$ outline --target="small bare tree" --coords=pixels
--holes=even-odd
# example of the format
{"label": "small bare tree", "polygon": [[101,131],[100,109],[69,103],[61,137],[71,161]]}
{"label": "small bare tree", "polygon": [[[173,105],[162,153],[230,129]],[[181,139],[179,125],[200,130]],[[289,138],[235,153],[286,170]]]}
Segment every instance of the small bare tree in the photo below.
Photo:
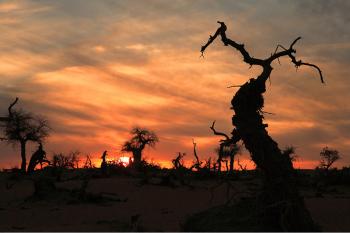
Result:
{"label": "small bare tree", "polygon": [[336,150],[331,149],[327,147],[324,147],[320,153],[321,160],[320,161],[320,167],[328,171],[329,169],[333,164],[335,162],[341,158],[338,151]]}
{"label": "small bare tree", "polygon": [[62,153],[54,154],[52,159],[51,163],[53,167],[65,168],[69,168],[73,169],[78,168],[80,159],[79,158],[80,152],[78,151],[73,151],[68,154],[69,155],[65,155]]}
{"label": "small bare tree", "polygon": [[95,167],[92,162],[91,159],[90,155],[86,155],[86,157],[83,168],[88,169],[95,168]]}
{"label": "small bare tree", "polygon": [[131,152],[133,155],[133,165],[138,168],[141,163],[142,157],[142,152],[146,146],[154,147],[155,145],[159,140],[157,136],[154,132],[144,128],[143,128],[136,127],[131,130],[132,138],[128,141],[125,142],[122,148],[122,151],[127,152]]}
{"label": "small bare tree", "polygon": [[215,149],[215,151],[218,155],[218,161],[217,159],[218,166],[218,170],[220,173],[221,169],[221,163],[223,159],[229,157],[230,159],[230,168],[229,170],[231,174],[233,172],[234,164],[234,157],[241,152],[241,147],[235,143],[233,141],[228,135],[222,132],[218,132],[215,128],[215,121],[213,121],[212,126],[209,128],[213,131],[214,135],[222,136],[226,139],[221,139],[220,141],[220,145],[219,147]]}
{"label": "small bare tree", "polygon": [[193,153],[195,158],[195,162],[194,160],[192,167],[191,165],[190,170],[194,169],[192,168],[196,168],[198,172],[199,171],[201,170],[202,161],[200,161],[197,153],[197,143],[193,140],[195,139],[192,139],[193,147]]}
{"label": "small bare tree", "polygon": [[179,169],[184,168],[184,164],[183,157],[187,154],[179,152],[178,151],[178,155],[174,160],[173,158],[172,162],[174,169]]}

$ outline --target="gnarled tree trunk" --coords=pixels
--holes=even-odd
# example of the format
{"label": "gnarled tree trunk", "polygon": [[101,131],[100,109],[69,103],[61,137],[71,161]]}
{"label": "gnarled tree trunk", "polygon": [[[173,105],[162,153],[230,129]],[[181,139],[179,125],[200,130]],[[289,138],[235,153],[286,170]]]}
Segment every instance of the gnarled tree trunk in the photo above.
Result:
{"label": "gnarled tree trunk", "polygon": [[139,168],[141,164],[142,158],[142,150],[138,149],[135,149],[133,152],[133,166],[137,168]]}
{"label": "gnarled tree trunk", "polygon": [[268,134],[265,128],[267,127],[263,122],[263,117],[259,112],[263,104],[263,97],[262,95],[265,91],[265,82],[268,76],[263,75],[255,79],[251,79],[249,83],[245,83],[232,99],[232,107],[236,114],[232,118],[232,122],[236,129],[233,133],[234,137],[240,137],[243,141],[245,146],[250,153],[254,162],[264,175],[264,190],[260,197],[260,205],[264,212],[262,221],[267,225],[280,224],[281,230],[292,231],[311,231],[315,228],[310,215],[304,205],[303,200],[298,193],[292,171],[293,170],[292,163],[289,157],[282,154],[277,144]]}
{"label": "gnarled tree trunk", "polygon": [[[295,50],[293,47],[300,37],[293,41],[288,50],[282,46],[277,46],[276,51],[268,59],[259,59],[252,57],[245,49],[243,44],[239,44],[232,40],[226,37],[227,26],[222,22],[217,22],[221,25],[213,36],[210,36],[208,43],[202,46],[201,52],[204,53],[205,49],[220,35],[225,46],[230,46],[236,49],[242,54],[244,61],[250,65],[260,65],[263,69],[262,73],[255,79],[251,79],[241,87],[234,96],[231,102],[235,114],[232,118],[232,123],[235,128],[232,133],[232,137],[228,139],[226,135],[226,142],[236,143],[240,140],[243,140],[245,147],[250,153],[253,160],[264,175],[264,186],[263,191],[259,198],[258,204],[261,211],[262,223],[263,226],[277,226],[273,229],[288,231],[311,231],[315,230],[315,226],[311,217],[304,204],[302,197],[299,195],[293,175],[293,168],[292,163],[289,157],[282,154],[277,144],[268,134],[266,130],[267,124],[263,123],[262,109],[264,105],[263,93],[267,90],[265,84],[272,71],[271,63],[276,59],[283,56],[287,56],[291,58],[292,63],[297,67],[304,65],[313,67],[317,69],[323,82],[321,70],[315,65],[296,60],[295,55]],[[282,51],[277,52],[278,48],[282,48]]]}

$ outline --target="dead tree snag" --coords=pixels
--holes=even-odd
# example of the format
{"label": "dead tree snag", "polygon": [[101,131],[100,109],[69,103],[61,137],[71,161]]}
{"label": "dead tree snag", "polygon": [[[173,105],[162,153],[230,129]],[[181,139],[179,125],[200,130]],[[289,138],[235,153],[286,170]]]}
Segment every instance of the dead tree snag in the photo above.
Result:
{"label": "dead tree snag", "polygon": [[218,22],[220,26],[215,33],[201,49],[202,55],[210,44],[219,36],[225,46],[230,46],[239,51],[243,57],[243,61],[251,66],[257,65],[262,67],[262,72],[257,78],[253,78],[240,87],[234,96],[231,102],[235,114],[232,118],[232,123],[235,128],[232,132],[232,136],[228,138],[226,135],[216,133],[213,124],[211,128],[215,134],[226,137],[224,141],[235,143],[242,140],[246,148],[250,153],[253,160],[257,166],[264,173],[264,188],[258,202],[259,208],[263,210],[261,216],[262,226],[267,226],[276,225],[276,230],[283,231],[310,231],[314,230],[314,224],[310,215],[304,204],[302,197],[299,195],[293,175],[293,167],[290,158],[283,155],[277,144],[269,135],[266,129],[269,126],[263,122],[263,113],[264,101],[263,94],[266,90],[265,84],[273,69],[271,65],[275,60],[281,57],[288,56],[296,67],[305,66],[309,66],[315,68],[318,72],[322,83],[324,83],[322,73],[319,67],[313,64],[304,62],[295,58],[296,51],[294,46],[301,38],[299,37],[294,40],[288,48],[278,45],[274,53],[266,59],[260,59],[252,57],[246,49],[244,45],[227,38],[226,33],[227,28],[224,22]]}

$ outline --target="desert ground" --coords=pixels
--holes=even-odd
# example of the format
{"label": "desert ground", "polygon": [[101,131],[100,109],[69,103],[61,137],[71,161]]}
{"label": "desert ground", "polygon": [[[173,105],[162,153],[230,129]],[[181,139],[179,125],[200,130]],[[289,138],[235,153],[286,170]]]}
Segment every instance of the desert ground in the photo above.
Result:
{"label": "desert ground", "polygon": [[[79,195],[73,198],[71,194],[82,187],[84,180],[74,178],[73,172],[69,172],[61,181],[54,181],[54,187],[60,192],[42,196],[36,196],[34,182],[29,178],[14,178],[10,173],[1,173],[0,198],[0,231],[181,231],[183,222],[191,215],[214,206],[235,203],[249,193],[254,194],[260,187],[259,180],[252,178],[242,178],[233,180],[228,183],[221,182],[217,179],[194,180],[185,185],[174,181],[172,185],[162,185],[161,180],[155,176],[146,180],[137,176],[123,175],[115,175],[108,177],[92,177],[86,184],[86,193],[94,197],[100,197],[95,199],[83,200]],[[317,224],[321,227],[321,231],[350,231],[350,186],[331,186],[321,195],[317,194],[313,188],[301,187],[307,206]]]}

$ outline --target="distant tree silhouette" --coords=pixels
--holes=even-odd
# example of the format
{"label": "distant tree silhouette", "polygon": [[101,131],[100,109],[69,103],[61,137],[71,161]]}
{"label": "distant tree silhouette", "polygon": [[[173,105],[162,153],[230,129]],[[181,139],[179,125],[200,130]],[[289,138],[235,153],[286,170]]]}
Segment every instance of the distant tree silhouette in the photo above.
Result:
{"label": "distant tree silhouette", "polygon": [[178,151],[178,155],[174,160],[173,158],[172,162],[174,169],[179,169],[184,168],[184,166],[183,157],[187,154],[179,152]]}
{"label": "distant tree silhouette", "polygon": [[320,153],[321,160],[320,161],[320,167],[328,171],[329,169],[333,164],[335,162],[340,159],[339,151],[331,149],[327,147],[324,147]]}
{"label": "distant tree silhouette", "polygon": [[154,147],[155,145],[159,140],[157,136],[154,132],[144,128],[134,127],[131,131],[132,138],[128,141],[125,142],[122,148],[122,151],[127,152],[131,152],[133,155],[133,163],[132,161],[133,166],[138,167],[140,166],[142,159],[142,152],[146,146]]}
{"label": "distant tree silhouette", "polygon": [[9,116],[6,118],[9,119],[5,121],[4,132],[4,136],[1,140],[5,140],[14,145],[20,144],[22,164],[21,162],[21,171],[26,173],[26,145],[28,141],[40,143],[49,135],[49,129],[48,122],[45,118],[40,116],[36,116],[29,112],[27,112],[21,109],[19,110],[13,110],[12,108],[16,103],[18,99],[16,97],[16,101],[9,107]]}
{"label": "distant tree silhouette", "polygon": [[62,168],[69,168],[73,169],[78,168],[79,158],[80,152],[78,151],[73,151],[66,155],[62,153],[58,153],[54,154],[52,159],[51,164],[53,167]]}
{"label": "distant tree silhouette", "polygon": [[232,123],[235,127],[230,138],[224,135],[226,142],[235,143],[242,139],[246,148],[250,153],[253,161],[262,172],[264,176],[264,189],[259,199],[261,207],[263,211],[261,215],[262,226],[267,229],[273,223],[278,231],[311,231],[315,230],[315,226],[309,212],[306,208],[302,198],[299,195],[296,185],[291,159],[283,155],[277,144],[268,134],[266,128],[268,125],[263,123],[263,113],[264,101],[263,94],[266,90],[266,81],[268,80],[273,69],[271,64],[280,58],[286,56],[290,58],[295,67],[308,66],[315,68],[318,72],[322,83],[324,82],[321,70],[318,66],[297,60],[295,56],[296,51],[294,46],[302,37],[296,38],[288,48],[278,45],[273,53],[265,59],[261,59],[252,57],[243,44],[238,43],[226,37],[226,33],[227,27],[224,22],[217,21],[220,25],[214,35],[210,36],[208,42],[201,47],[202,56],[208,47],[217,37],[221,37],[222,42],[225,46],[229,46],[239,51],[243,57],[243,61],[251,66],[256,65],[262,68],[261,74],[256,78],[252,78],[247,82],[241,86],[234,96],[231,102],[235,114],[232,118]]}
{"label": "distant tree silhouette", "polygon": [[217,158],[215,166],[217,165],[217,169],[218,173],[221,173],[221,169],[223,160],[222,155],[223,155],[221,147],[219,146],[220,147],[216,147],[214,150],[214,151],[217,155]]}
{"label": "distant tree silhouette", "polygon": [[83,168],[88,169],[94,168],[95,167],[92,163],[90,155],[86,155],[85,161],[83,167]]}
{"label": "distant tree silhouette", "polygon": [[234,159],[236,155],[240,153],[241,149],[241,147],[237,144],[232,144],[229,146],[224,148],[223,152],[224,152],[223,156],[230,159],[230,167],[229,172],[232,173],[234,169]]}
{"label": "distant tree silhouette", "polygon": [[101,165],[101,170],[103,174],[106,174],[107,170],[107,163],[106,161],[107,151],[104,151],[101,157],[102,160]]}
{"label": "distant tree silhouette", "polygon": [[298,155],[296,155],[296,148],[293,146],[286,146],[288,147],[284,147],[286,148],[282,150],[282,154],[288,157],[292,162],[296,161],[296,160],[298,157]]}
{"label": "distant tree silhouette", "polygon": [[232,173],[234,168],[234,156],[241,152],[241,147],[235,143],[234,144],[232,140],[227,134],[220,132],[216,131],[215,126],[215,122],[217,121],[213,121],[212,126],[209,128],[213,131],[214,135],[222,136],[226,139],[221,139],[220,142],[220,146],[215,150],[218,155],[218,161],[217,159],[218,167],[218,171],[221,172],[221,163],[225,157],[230,159],[230,170],[229,168],[230,173]]}
{"label": "distant tree silhouette", "polygon": [[46,153],[43,149],[42,143],[39,143],[39,147],[38,148],[33,154],[31,157],[27,170],[27,173],[32,173],[37,165],[40,164],[42,169],[42,164],[45,163],[50,164],[50,160],[49,162],[46,158]]}
{"label": "distant tree silhouette", "polygon": [[196,168],[198,172],[201,168],[202,163],[199,159],[197,152],[197,143],[193,140],[195,139],[192,139],[193,147],[193,154],[195,158],[195,162],[194,160],[193,164],[190,168],[191,171],[194,168]]}
{"label": "distant tree silhouette", "polygon": [[212,165],[212,158],[211,157],[207,158],[207,160],[205,162],[204,166],[203,167],[207,169],[209,171],[211,171]]}

